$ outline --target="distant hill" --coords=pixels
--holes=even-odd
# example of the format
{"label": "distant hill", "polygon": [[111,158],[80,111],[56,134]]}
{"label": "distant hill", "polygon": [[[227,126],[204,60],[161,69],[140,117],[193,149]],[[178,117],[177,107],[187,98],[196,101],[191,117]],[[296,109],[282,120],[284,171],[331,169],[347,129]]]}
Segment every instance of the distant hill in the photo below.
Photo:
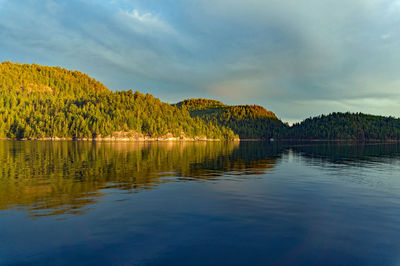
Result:
{"label": "distant hill", "polygon": [[265,109],[264,107],[256,105],[238,105],[234,106],[226,105],[219,101],[204,99],[188,99],[176,104],[179,108],[189,111],[192,117],[196,118],[200,118],[207,122],[211,122],[218,125],[232,129],[235,134],[239,135],[240,139],[268,139],[281,136],[287,130],[288,126],[278,119],[274,113]]}
{"label": "distant hill", "polygon": [[295,124],[286,132],[286,136],[281,136],[284,138],[288,138],[297,140],[301,139],[310,140],[314,139],[327,140],[400,140],[400,119],[389,117],[371,115],[359,113],[333,113],[328,115],[323,115],[316,117],[307,119],[300,123]]}
{"label": "distant hill", "polygon": [[163,102],[149,94],[144,95],[139,92],[126,91],[120,92],[112,92],[99,82],[80,72],[67,70],[59,67],[53,67],[5,62],[0,64],[0,138],[48,138],[52,137],[67,138],[91,138],[101,136],[110,136],[118,132],[125,137],[136,135],[144,135],[152,137],[160,137],[165,136],[218,139],[232,139],[238,137],[230,129],[205,122],[199,118],[192,118],[189,112]]}

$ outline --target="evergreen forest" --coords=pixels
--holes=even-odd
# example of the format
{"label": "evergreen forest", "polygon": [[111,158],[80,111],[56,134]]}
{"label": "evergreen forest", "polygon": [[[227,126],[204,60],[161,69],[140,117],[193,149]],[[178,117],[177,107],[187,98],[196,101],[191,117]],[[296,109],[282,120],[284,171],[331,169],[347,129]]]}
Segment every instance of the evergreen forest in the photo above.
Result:
{"label": "evergreen forest", "polygon": [[228,140],[239,139],[314,140],[356,140],[360,141],[375,140],[400,140],[400,119],[359,113],[333,113],[310,118],[290,126],[282,121],[272,112],[259,105],[227,105],[219,101],[206,99],[188,99],[176,104],[165,103],[149,94],[143,94],[137,91],[111,91],[98,81],[78,71],[73,71],[58,67],[2,62],[0,66],[0,138],[20,139],[69,138],[73,139],[94,138],[112,136],[117,132],[126,132],[150,138],[161,138],[167,136],[184,139],[213,139]]}
{"label": "evergreen forest", "polygon": [[112,92],[99,82],[77,71],[71,71],[58,67],[53,67],[5,62],[0,64],[0,138],[8,138],[27,139],[57,137],[70,138],[91,138],[101,136],[109,136],[118,131],[132,131],[152,137],[159,137],[170,133],[175,137],[198,137],[214,139],[232,139],[237,137],[230,129],[206,122],[199,118],[192,118],[189,112],[163,102],[149,94],[143,94],[139,92],[125,91]]}

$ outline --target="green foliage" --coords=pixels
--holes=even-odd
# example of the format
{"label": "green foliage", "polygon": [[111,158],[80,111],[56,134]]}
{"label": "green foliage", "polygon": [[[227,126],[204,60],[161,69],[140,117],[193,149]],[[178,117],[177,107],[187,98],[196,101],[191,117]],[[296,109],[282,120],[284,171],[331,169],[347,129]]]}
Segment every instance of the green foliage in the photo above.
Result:
{"label": "green foliage", "polygon": [[247,105],[229,106],[215,100],[199,99],[189,99],[176,104],[176,105],[182,109],[187,109],[193,117],[199,117],[208,122],[232,129],[235,134],[238,134],[241,139],[267,139],[277,137],[283,134],[287,130],[288,126],[280,121],[273,112],[267,110],[261,106],[253,105]]}
{"label": "green foliage", "polygon": [[199,117],[205,121],[229,128],[242,139],[267,139],[271,138],[280,139],[305,140],[357,140],[361,141],[368,140],[400,140],[400,120],[392,117],[387,117],[370,115],[359,113],[334,113],[307,119],[290,127],[279,120],[274,113],[266,110],[262,106],[251,105],[229,106],[218,101],[203,99],[189,99],[176,104],[181,109],[189,111],[192,117]]}
{"label": "green foliage", "polygon": [[231,130],[190,116],[189,112],[162,102],[151,95],[131,91],[112,92],[99,82],[77,71],[71,71],[56,67],[52,67],[5,62],[0,64],[0,138],[41,138],[52,137],[89,138],[99,136],[108,136],[118,131],[126,132],[130,131],[155,137],[163,136],[169,133],[176,137],[184,136],[189,137],[202,136],[215,139],[231,139],[237,137]]}
{"label": "green foliage", "polygon": [[370,115],[359,113],[333,113],[328,115],[323,115],[316,117],[307,119],[300,123],[293,125],[286,133],[285,138],[298,139],[310,139],[333,140],[400,140],[400,120],[392,117],[387,117]]}
{"label": "green foliage", "polygon": [[32,139],[57,137],[62,138],[91,138],[101,136],[109,136],[117,132],[125,132],[131,134],[140,134],[156,138],[171,134],[175,137],[199,137],[213,139],[267,139],[271,138],[280,139],[363,140],[400,140],[400,119],[362,114],[336,113],[310,118],[291,127],[279,120],[274,113],[256,105],[248,105],[230,106],[218,101],[205,99],[193,99],[185,100],[175,105],[164,103],[151,95],[128,91],[112,92],[99,82],[80,72],[67,70],[63,68],[5,62],[0,64],[0,138]]}

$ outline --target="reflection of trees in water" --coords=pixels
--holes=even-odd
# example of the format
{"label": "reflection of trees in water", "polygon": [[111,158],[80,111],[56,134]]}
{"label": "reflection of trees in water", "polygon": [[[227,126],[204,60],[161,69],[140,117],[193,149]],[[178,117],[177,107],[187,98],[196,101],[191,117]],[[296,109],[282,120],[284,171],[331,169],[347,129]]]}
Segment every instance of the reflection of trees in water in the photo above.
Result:
{"label": "reflection of trees in water", "polygon": [[327,176],[332,177],[329,182],[335,182],[339,181],[349,183],[366,186],[389,192],[400,188],[397,175],[392,175],[400,171],[400,145],[395,143],[391,144],[350,144],[342,143],[336,144],[332,143],[328,144],[295,145],[291,147],[295,154],[302,162],[305,167],[309,166],[318,168],[324,173],[321,177]]}
{"label": "reflection of trees in water", "polygon": [[396,143],[389,144],[375,143],[367,144],[345,143],[325,143],[321,144],[306,144],[292,145],[291,149],[295,152],[300,154],[304,157],[309,159],[318,160],[322,162],[326,162],[343,165],[364,165],[373,162],[385,162],[389,163],[399,159],[400,155],[400,144]]}
{"label": "reflection of trees in water", "polygon": [[249,175],[264,174],[274,167],[278,158],[279,158],[283,149],[279,146],[263,142],[242,142],[239,147],[228,154],[214,158],[207,159],[200,163],[192,164],[191,168],[193,176],[197,178],[203,176],[205,172],[207,175],[216,177],[224,175]]}
{"label": "reflection of trees in water", "polygon": [[0,175],[0,210],[15,207],[28,207],[33,216],[73,213],[82,213],[88,205],[95,203],[97,198],[105,195],[102,189],[113,188],[137,192],[146,189],[151,189],[163,183],[174,181],[200,180],[217,180],[226,178],[235,179],[246,178],[250,175],[265,174],[274,167],[283,150],[291,149],[312,164],[332,163],[337,166],[358,165],[366,165],[372,162],[388,162],[400,159],[400,144],[374,145],[322,144],[310,145],[305,144],[280,146],[257,142],[197,142],[165,143],[113,142],[108,143],[76,142],[28,142],[0,141],[0,161],[2,168]]}
{"label": "reflection of trees in water", "polygon": [[137,192],[143,189],[151,189],[162,183],[178,180],[215,180],[224,174],[241,175],[260,174],[274,167],[279,149],[273,146],[250,143],[224,142],[206,142],[194,143],[190,142],[174,143],[147,143],[127,142],[103,143],[81,142],[26,142],[0,141],[0,162],[3,168],[0,174],[0,209],[7,209],[11,207],[29,207],[32,216],[51,215],[70,213],[80,213],[84,211],[83,207],[95,202],[97,197],[104,195],[100,190],[107,188],[117,188]]}

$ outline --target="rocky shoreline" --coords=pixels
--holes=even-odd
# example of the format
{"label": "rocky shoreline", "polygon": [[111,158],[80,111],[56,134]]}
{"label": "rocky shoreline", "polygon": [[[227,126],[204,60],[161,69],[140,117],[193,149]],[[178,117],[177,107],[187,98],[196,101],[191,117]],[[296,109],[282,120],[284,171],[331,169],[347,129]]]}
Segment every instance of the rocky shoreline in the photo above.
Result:
{"label": "rocky shoreline", "polygon": [[21,139],[11,138],[0,138],[0,140],[7,140],[30,141],[94,141],[105,142],[109,141],[114,142],[135,142],[133,141],[142,142],[186,142],[184,141],[191,142],[199,142],[203,141],[208,142],[231,141],[242,141],[239,139],[210,139],[188,138],[183,139],[179,138],[171,138],[167,139],[159,138],[141,138],[137,139],[133,138],[81,138],[61,138],[56,137],[52,138],[35,138],[29,139],[25,138]]}
{"label": "rocky shoreline", "polygon": [[24,138],[20,139],[14,138],[0,138],[0,140],[28,140],[51,141],[136,141],[140,142],[147,141],[176,141],[174,142],[183,141],[240,141],[240,139],[210,139],[205,136],[197,136],[193,138],[182,135],[180,137],[176,137],[171,134],[167,134],[163,136],[157,137],[152,137],[152,136],[134,132],[133,131],[127,132],[123,132],[114,132],[111,136],[81,137],[76,138],[66,137],[55,137],[33,138]]}

